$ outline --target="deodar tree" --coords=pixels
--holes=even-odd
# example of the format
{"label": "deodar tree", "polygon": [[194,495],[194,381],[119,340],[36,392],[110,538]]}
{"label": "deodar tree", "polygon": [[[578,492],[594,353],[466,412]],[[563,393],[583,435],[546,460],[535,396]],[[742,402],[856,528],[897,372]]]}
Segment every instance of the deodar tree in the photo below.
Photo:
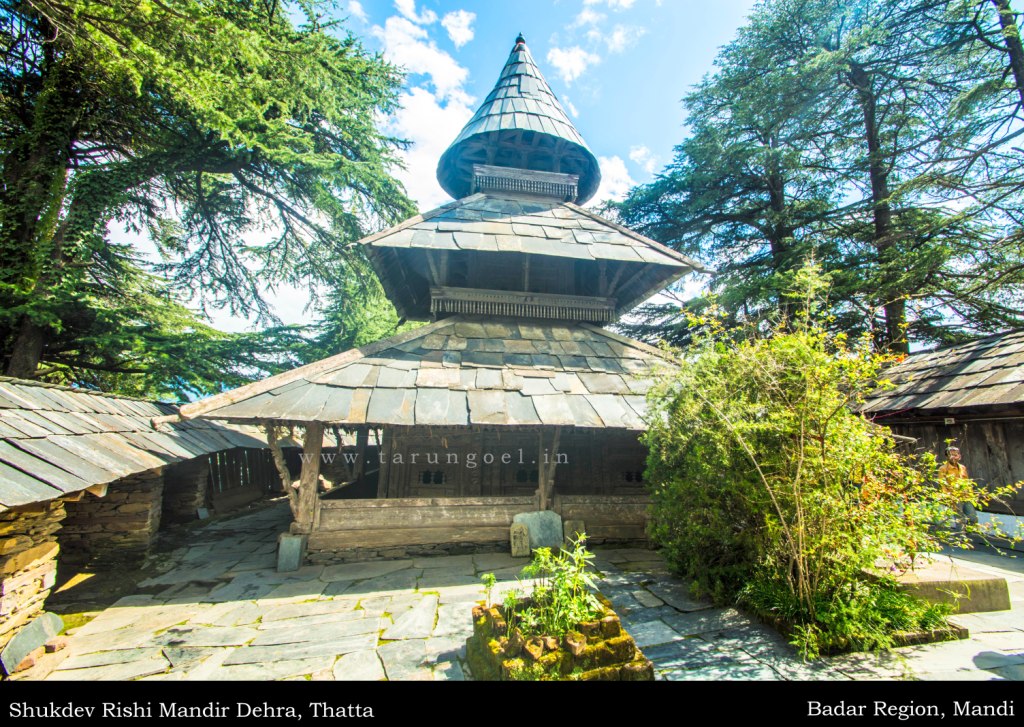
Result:
{"label": "deodar tree", "polygon": [[[638,188],[618,208],[623,221],[718,268],[712,287],[720,304],[735,320],[754,321],[789,311],[781,290],[809,251],[833,275],[832,326],[855,336],[868,331],[879,349],[906,354],[911,341],[947,343],[1024,324],[1024,271],[1020,232],[1024,209],[1019,136],[1022,97],[1017,73],[1018,19],[1006,0],[971,2],[964,0],[767,0],[756,7],[749,23],[717,59],[718,69],[686,98],[690,134],[677,149],[674,162],[651,184]],[[664,319],[665,310],[654,310],[639,333],[686,337],[679,318]]]}
{"label": "deodar tree", "polygon": [[[224,338],[201,324],[180,303],[219,307],[273,321],[262,293],[276,283],[300,284],[313,291],[317,282],[335,283],[350,273],[348,244],[373,226],[407,215],[411,206],[390,172],[398,142],[380,135],[374,121],[392,109],[401,75],[337,26],[322,24],[314,5],[236,0],[3,0],[0,4],[0,94],[0,337],[7,375],[30,377],[61,371],[84,377],[101,370],[117,374],[150,369],[154,356],[185,354],[178,367],[207,387],[216,385],[188,366],[199,356],[227,348]],[[146,234],[156,250],[140,250],[109,235],[113,224]],[[144,252],[156,255],[154,269],[146,270]],[[191,351],[179,343],[192,337],[197,344]],[[178,348],[162,349],[161,342],[173,339]],[[240,365],[261,366],[257,357]]]}

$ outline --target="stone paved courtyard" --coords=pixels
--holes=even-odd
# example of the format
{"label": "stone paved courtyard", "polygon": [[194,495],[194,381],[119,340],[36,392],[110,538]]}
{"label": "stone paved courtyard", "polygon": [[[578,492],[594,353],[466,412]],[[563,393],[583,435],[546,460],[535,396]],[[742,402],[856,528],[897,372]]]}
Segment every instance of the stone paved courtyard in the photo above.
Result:
{"label": "stone paved courtyard", "polygon": [[[304,567],[294,574],[274,571],[276,537],[290,519],[284,502],[193,531],[189,544],[160,559],[162,573],[139,583],[136,595],[125,596],[84,625],[70,630],[68,648],[48,656],[16,678],[56,680],[462,680],[468,678],[464,643],[471,630],[471,607],[483,597],[479,575],[493,571],[499,580],[493,599],[514,586],[524,561],[505,554],[482,554]],[[1002,573],[1010,582],[1013,610],[957,617],[971,632],[970,640],[903,648],[883,656],[856,653],[805,664],[777,633],[735,611],[693,600],[655,552],[638,549],[598,550],[601,591],[610,598],[636,642],[653,662],[659,680],[842,680],[889,679],[1024,680],[1024,572],[1020,560],[970,553],[972,567]]]}

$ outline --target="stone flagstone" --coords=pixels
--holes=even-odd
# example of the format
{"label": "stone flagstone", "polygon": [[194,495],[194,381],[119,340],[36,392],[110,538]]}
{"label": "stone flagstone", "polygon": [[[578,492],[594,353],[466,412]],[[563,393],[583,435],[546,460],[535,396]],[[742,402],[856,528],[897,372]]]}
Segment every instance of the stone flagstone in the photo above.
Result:
{"label": "stone flagstone", "polygon": [[330,641],[282,644],[262,646],[248,646],[234,650],[225,662],[226,665],[239,664],[254,664],[292,659],[303,659],[324,656],[336,656],[355,651],[361,651],[374,648],[377,643],[377,635],[373,633],[346,637]]}
{"label": "stone flagstone", "polygon": [[333,668],[333,675],[336,681],[380,681],[386,678],[385,671],[380,658],[375,649],[344,654],[335,664]]}
{"label": "stone flagstone", "polygon": [[281,644],[294,644],[323,641],[328,642],[345,637],[363,634],[376,634],[382,629],[381,620],[377,618],[365,618],[317,625],[313,627],[305,626],[272,628],[260,631],[259,636],[251,642],[250,646],[267,646]]}
{"label": "stone flagstone", "polygon": [[169,663],[166,659],[161,657],[88,668],[55,671],[46,677],[46,681],[118,681],[129,680],[154,674],[162,673],[168,669]]}
{"label": "stone flagstone", "polygon": [[431,635],[435,624],[435,615],[438,603],[438,596],[431,595],[423,598],[421,602],[409,611],[399,616],[391,627],[387,628],[383,634],[384,639],[389,640],[425,638]]}

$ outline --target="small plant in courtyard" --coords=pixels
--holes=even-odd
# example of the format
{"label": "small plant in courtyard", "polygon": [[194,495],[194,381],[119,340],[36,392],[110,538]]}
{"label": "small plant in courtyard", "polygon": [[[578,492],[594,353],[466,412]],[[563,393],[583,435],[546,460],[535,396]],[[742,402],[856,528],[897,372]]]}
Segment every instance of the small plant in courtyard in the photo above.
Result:
{"label": "small plant in courtyard", "polygon": [[538,634],[560,637],[580,623],[595,618],[601,610],[594,592],[594,582],[592,572],[588,571],[595,556],[585,547],[586,535],[581,533],[570,545],[569,549],[560,550],[558,554],[553,554],[550,548],[539,548],[534,551],[532,562],[523,568],[522,575],[528,578],[537,579],[528,606],[510,609],[506,601],[506,616],[511,628],[519,628],[525,636]]}
{"label": "small plant in courtyard", "polygon": [[677,375],[657,382],[649,396],[648,467],[646,475],[653,501],[650,531],[675,569],[692,579],[695,590],[722,603],[739,603],[787,630],[806,657],[830,650],[890,647],[897,632],[941,628],[947,609],[926,604],[897,589],[895,578],[885,571],[867,580],[864,573],[900,556],[935,551],[943,542],[969,546],[968,536],[982,529],[955,517],[964,501],[980,508],[1014,488],[986,491],[967,479],[947,488],[938,479],[933,455],[902,455],[889,431],[855,412],[867,394],[883,383],[883,369],[892,359],[873,353],[868,338],[850,342],[844,335],[830,335],[814,318],[815,295],[822,282],[812,267],[806,267],[796,276],[803,292],[790,306],[799,312],[765,337],[725,331],[712,316],[699,321],[704,332],[685,353]]}
{"label": "small plant in courtyard", "polygon": [[496,577],[494,573],[486,573],[481,578],[485,590],[486,598],[486,606],[490,607],[493,589],[496,583]]}
{"label": "small plant in courtyard", "polygon": [[489,680],[611,679],[616,680],[653,680],[653,665],[640,652],[631,636],[624,631],[609,602],[596,592],[594,576],[590,570],[594,557],[585,546],[585,535],[581,535],[555,554],[549,547],[536,549],[531,563],[522,569],[522,577],[533,580],[530,592],[521,581],[518,588],[505,591],[501,606],[491,605],[490,593],[494,585],[493,574],[486,574],[483,579],[488,593],[488,603],[474,607],[474,633],[467,643],[467,655],[475,678]]}

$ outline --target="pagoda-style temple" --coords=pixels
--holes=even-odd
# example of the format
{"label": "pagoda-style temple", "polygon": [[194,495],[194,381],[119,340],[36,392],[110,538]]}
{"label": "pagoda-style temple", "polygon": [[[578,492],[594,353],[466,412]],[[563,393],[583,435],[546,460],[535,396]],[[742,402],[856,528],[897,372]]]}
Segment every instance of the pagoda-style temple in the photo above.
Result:
{"label": "pagoda-style temple", "polygon": [[646,452],[637,437],[644,428],[645,394],[654,375],[672,364],[656,349],[602,328],[700,264],[581,207],[597,190],[601,177],[597,161],[549,88],[520,35],[493,91],[440,160],[438,182],[457,200],[360,241],[401,316],[430,322],[420,328],[182,407],[179,415],[264,425],[274,439],[287,427],[305,430],[305,459],[301,478],[294,486],[292,532],[305,535],[310,558],[320,560],[508,548],[510,527],[515,514],[549,509],[585,528],[592,542],[644,539],[647,500],[643,483]]}

